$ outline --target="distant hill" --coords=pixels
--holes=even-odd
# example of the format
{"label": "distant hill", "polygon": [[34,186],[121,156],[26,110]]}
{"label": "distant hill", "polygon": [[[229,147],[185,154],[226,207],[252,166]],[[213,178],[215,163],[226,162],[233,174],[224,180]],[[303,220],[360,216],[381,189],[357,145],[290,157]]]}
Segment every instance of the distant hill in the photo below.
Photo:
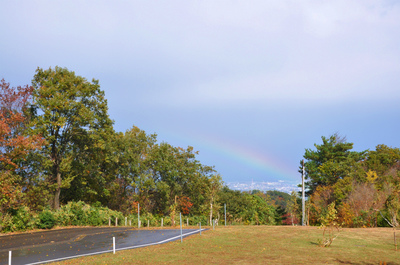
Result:
{"label": "distant hill", "polygon": [[274,190],[272,191],[267,191],[265,192],[271,199],[275,204],[276,206],[280,206],[282,209],[286,209],[287,202],[290,200],[290,195],[287,193],[279,191]]}

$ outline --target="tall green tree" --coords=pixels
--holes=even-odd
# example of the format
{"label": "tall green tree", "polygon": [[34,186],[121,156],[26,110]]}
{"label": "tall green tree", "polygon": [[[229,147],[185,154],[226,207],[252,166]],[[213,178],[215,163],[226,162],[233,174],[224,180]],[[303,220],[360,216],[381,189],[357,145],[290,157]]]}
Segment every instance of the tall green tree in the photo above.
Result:
{"label": "tall green tree", "polygon": [[32,124],[33,131],[37,134],[41,135],[46,139],[48,144],[44,146],[41,153],[45,173],[53,185],[53,208],[58,210],[60,203],[60,195],[61,189],[69,186],[69,184],[76,176],[71,173],[72,162],[76,160],[81,152],[86,150],[95,145],[101,148],[101,136],[112,130],[112,122],[108,115],[107,102],[97,80],[94,79],[90,82],[66,68],[56,67],[54,69],[50,68],[46,70],[38,68],[32,82],[34,88],[33,95],[33,107],[36,111],[36,117]]}
{"label": "tall green tree", "polygon": [[322,136],[322,145],[314,144],[316,150],[306,149],[303,157],[306,160],[305,165],[305,176],[308,193],[311,194],[315,191],[318,186],[334,185],[339,180],[355,172],[355,168],[360,166],[356,164],[365,158],[366,151],[359,152],[351,151],[353,148],[353,143],[346,142],[346,139],[341,137],[336,133],[328,138]]}
{"label": "tall green tree", "polygon": [[101,202],[102,205],[110,207],[111,198],[114,198],[111,188],[116,176],[116,170],[114,160],[114,146],[117,134],[110,129],[109,131],[105,130],[97,134],[93,134],[91,139],[82,138],[82,142],[75,142],[72,150],[73,157],[68,174],[74,177],[69,184],[62,187],[60,197],[60,203],[67,203],[70,201],[84,201],[88,203],[92,203]]}
{"label": "tall green tree", "polygon": [[221,177],[217,174],[214,168],[209,166],[197,164],[196,166],[198,167],[197,171],[189,175],[188,181],[183,187],[185,195],[189,197],[193,205],[190,212],[193,214],[202,215],[206,215],[209,213],[211,200],[216,200],[219,194],[215,195],[215,191],[218,191],[222,186],[222,181]]}
{"label": "tall green tree", "polygon": [[190,178],[197,170],[198,163],[195,159],[196,154],[191,146],[186,149],[171,146],[169,143],[163,143],[153,146],[150,156],[149,162],[149,166],[155,185],[155,190],[152,194],[155,202],[155,207],[159,213],[168,213],[175,214],[177,207],[177,201],[178,197],[184,195],[184,187],[188,182]]}
{"label": "tall green tree", "polygon": [[156,142],[156,134],[149,135],[144,131],[135,126],[126,131],[125,134],[120,133],[116,135],[114,146],[114,154],[115,174],[116,178],[113,184],[114,186],[114,197],[112,201],[119,207],[112,207],[121,210],[128,210],[127,208],[132,201],[133,200],[140,203],[140,205],[148,210],[151,203],[149,200],[149,193],[154,187],[154,182],[149,173],[148,162],[151,149]]}

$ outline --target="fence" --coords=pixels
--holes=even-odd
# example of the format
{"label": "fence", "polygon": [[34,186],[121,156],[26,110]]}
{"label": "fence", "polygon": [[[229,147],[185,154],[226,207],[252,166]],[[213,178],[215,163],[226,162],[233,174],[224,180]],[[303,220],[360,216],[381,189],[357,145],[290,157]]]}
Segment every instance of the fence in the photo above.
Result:
{"label": "fence", "polygon": [[[194,225],[199,226],[199,229],[183,234],[183,226],[185,226],[185,220],[182,220],[182,216],[180,212],[179,216],[180,235],[159,241],[147,244],[137,245],[120,248],[116,249],[116,239],[117,238],[113,237],[113,250],[108,250],[100,251],[78,255],[74,255],[50,260],[31,263],[25,263],[28,264],[39,264],[57,261],[79,257],[107,253],[113,251],[114,255],[116,251],[117,251],[142,247],[165,243],[170,241],[175,240],[180,237],[181,243],[183,240],[183,236],[189,235],[195,233],[200,233],[200,236],[203,229],[201,227],[202,222],[196,222],[200,217],[194,217],[190,218],[186,217],[186,226]],[[136,226],[139,228],[141,228],[142,220],[147,221],[147,227],[151,227],[152,223],[154,228],[159,223],[161,228],[165,226],[173,223],[170,217],[164,218],[162,217],[158,220],[153,217],[152,220],[140,216],[140,209],[138,206],[137,222],[135,226],[135,222],[136,218],[130,217],[127,216],[119,220],[117,216],[114,221],[109,216],[108,223],[108,227],[114,226],[116,227],[123,224],[125,227],[129,227]],[[217,219],[212,219],[212,224],[209,223],[207,218],[207,225],[212,225],[212,229],[215,230],[215,228],[219,223],[219,218]],[[8,256],[8,264],[11,265],[12,263],[12,251],[9,251]],[[224,222],[225,226],[227,225],[226,218],[226,207],[224,204],[224,214],[225,212]],[[177,220],[174,220],[176,224]]]}

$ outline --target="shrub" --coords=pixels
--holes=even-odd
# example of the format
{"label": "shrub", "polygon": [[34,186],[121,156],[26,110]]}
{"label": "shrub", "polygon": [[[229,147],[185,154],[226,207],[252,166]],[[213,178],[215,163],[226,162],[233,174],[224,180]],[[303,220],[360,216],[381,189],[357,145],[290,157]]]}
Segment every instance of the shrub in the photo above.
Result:
{"label": "shrub", "polygon": [[191,217],[189,221],[190,221],[190,224],[194,225],[198,225],[201,221],[201,223],[203,226],[207,224],[207,217],[203,215],[199,216],[195,216]]}
{"label": "shrub", "polygon": [[4,230],[12,232],[17,231],[24,231],[28,229],[33,229],[35,226],[35,222],[34,217],[32,213],[29,208],[25,206],[26,207],[21,207],[17,209],[11,209],[10,208],[9,213],[11,216],[11,222],[9,222],[5,225]]}
{"label": "shrub", "polygon": [[0,232],[7,232],[11,231],[12,223],[13,225],[12,219],[12,215],[8,213],[2,214],[1,212],[0,215]]}
{"label": "shrub", "polygon": [[338,223],[337,211],[335,208],[335,202],[334,202],[330,204],[329,203],[327,213],[320,218],[321,224],[320,228],[324,229],[323,230],[323,233],[322,240],[319,240],[319,245],[322,247],[329,247],[332,243],[338,236],[341,231],[342,225],[343,224]]}
{"label": "shrub", "polygon": [[97,226],[107,224],[110,217],[113,224],[114,224],[116,218],[118,218],[118,223],[121,224],[123,217],[122,213],[108,209],[109,208],[102,207],[98,204],[91,206],[81,201],[76,202],[70,202],[59,209],[55,214],[57,220],[57,224],[64,226],[72,225],[79,226],[86,226],[88,225],[93,226]]}
{"label": "shrub", "polygon": [[35,218],[33,214],[28,207],[24,206],[16,209],[12,208],[7,211],[7,213],[0,214],[0,231],[3,232],[26,231],[24,230],[33,229],[35,226]]}
{"label": "shrub", "polygon": [[172,225],[171,218],[170,216],[165,216],[163,217],[164,219],[163,218],[164,226],[171,226]]}
{"label": "shrub", "polygon": [[150,226],[154,227],[155,226],[160,226],[161,224],[161,217],[155,216],[153,214],[149,213],[145,213],[141,215],[140,218],[142,225],[142,227],[147,227],[148,221],[149,221]]}
{"label": "shrub", "polygon": [[44,211],[39,214],[39,215],[37,223],[37,227],[41,229],[50,229],[54,227],[56,223],[56,220],[52,212],[47,210]]}
{"label": "shrub", "polygon": [[87,225],[98,226],[102,225],[103,222],[102,221],[99,210],[97,209],[91,208],[87,213]]}

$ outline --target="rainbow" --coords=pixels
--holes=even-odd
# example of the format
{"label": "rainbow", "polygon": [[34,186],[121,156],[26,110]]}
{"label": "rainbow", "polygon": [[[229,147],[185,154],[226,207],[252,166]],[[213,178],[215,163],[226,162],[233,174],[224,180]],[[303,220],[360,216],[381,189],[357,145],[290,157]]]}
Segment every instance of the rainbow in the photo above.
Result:
{"label": "rainbow", "polygon": [[[193,146],[195,150],[199,150],[195,147],[202,147],[239,163],[250,168],[255,169],[264,173],[266,177],[275,179],[277,180],[292,181],[300,177],[296,170],[296,165],[291,165],[289,166],[279,160],[273,155],[268,154],[237,143],[232,143],[225,139],[221,139],[204,133],[191,132],[182,136],[181,133],[178,137],[176,134],[172,137],[188,142],[190,146]],[[200,150],[200,155],[205,152]],[[190,138],[186,136],[190,134]]]}

